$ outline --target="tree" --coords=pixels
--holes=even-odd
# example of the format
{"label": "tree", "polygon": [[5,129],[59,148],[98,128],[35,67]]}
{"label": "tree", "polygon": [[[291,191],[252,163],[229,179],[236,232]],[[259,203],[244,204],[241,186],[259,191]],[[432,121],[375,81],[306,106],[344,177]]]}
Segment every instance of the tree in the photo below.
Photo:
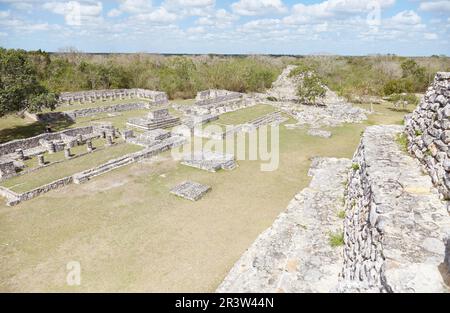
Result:
{"label": "tree", "polygon": [[297,92],[300,102],[307,104],[318,105],[318,100],[324,98],[326,93],[326,90],[323,85],[320,79],[316,74],[310,72],[305,74],[302,83],[300,83]]}
{"label": "tree", "polygon": [[12,49],[8,50],[0,48],[0,117],[10,113],[28,110],[32,112],[38,111],[44,108],[54,109],[57,102],[57,95],[48,91],[45,87],[40,84],[37,77],[37,73],[25,51]]}

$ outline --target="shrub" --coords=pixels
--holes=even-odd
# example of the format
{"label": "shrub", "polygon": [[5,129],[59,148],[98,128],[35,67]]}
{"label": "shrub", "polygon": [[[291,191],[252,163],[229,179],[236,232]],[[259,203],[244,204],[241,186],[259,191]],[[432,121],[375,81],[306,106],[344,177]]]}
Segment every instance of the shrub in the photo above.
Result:
{"label": "shrub", "polygon": [[353,163],[352,165],[352,169],[355,171],[359,170],[360,168],[359,164],[357,163]]}
{"label": "shrub", "polygon": [[396,136],[396,141],[400,147],[402,151],[407,152],[408,142],[407,136],[403,133],[401,133]]}
{"label": "shrub", "polygon": [[316,74],[310,72],[304,76],[303,80],[299,86],[297,92],[300,102],[306,104],[310,104],[314,105],[318,104],[318,100],[319,100],[325,97],[326,91],[320,79]]}
{"label": "shrub", "polygon": [[330,232],[328,233],[329,239],[329,243],[331,247],[336,247],[344,245],[344,235],[342,231],[339,231],[335,232]]}

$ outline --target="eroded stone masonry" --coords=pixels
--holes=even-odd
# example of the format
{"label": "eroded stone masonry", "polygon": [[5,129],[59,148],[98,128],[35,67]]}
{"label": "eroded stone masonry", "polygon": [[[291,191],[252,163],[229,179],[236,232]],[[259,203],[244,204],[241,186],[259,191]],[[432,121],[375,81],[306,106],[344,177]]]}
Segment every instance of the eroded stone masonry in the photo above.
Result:
{"label": "eroded stone masonry", "polygon": [[419,159],[425,169],[430,175],[434,183],[445,199],[450,200],[450,100],[450,73],[438,73],[435,78],[433,85],[429,88],[419,106],[412,114],[407,116],[406,121],[406,132],[408,139],[408,150]]}

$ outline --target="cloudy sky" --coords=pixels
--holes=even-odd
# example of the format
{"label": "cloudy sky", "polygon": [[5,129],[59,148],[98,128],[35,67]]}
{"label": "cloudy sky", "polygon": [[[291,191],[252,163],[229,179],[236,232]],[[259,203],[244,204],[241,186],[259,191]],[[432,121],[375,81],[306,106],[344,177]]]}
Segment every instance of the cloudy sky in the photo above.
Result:
{"label": "cloudy sky", "polygon": [[164,53],[250,53],[295,54],[325,53],[355,55],[378,53],[393,53],[401,55],[415,55],[450,54],[450,0],[280,0],[115,0],[105,1],[91,0],[87,1],[35,0],[0,0],[0,46],[9,48],[38,49],[54,51],[71,46],[86,52],[141,52]]}

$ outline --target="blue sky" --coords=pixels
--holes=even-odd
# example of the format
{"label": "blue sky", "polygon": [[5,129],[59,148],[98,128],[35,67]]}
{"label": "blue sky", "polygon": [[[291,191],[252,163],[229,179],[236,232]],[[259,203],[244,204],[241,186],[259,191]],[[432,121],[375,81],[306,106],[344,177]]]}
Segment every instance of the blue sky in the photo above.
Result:
{"label": "blue sky", "polygon": [[361,55],[379,53],[393,53],[401,55],[415,55],[450,54],[450,0],[372,0],[192,0],[112,0],[108,1],[92,0],[85,1],[37,0],[0,0],[0,46],[9,48],[38,49],[53,51],[71,47],[87,52],[140,52],[163,53],[238,53],[301,54],[324,53],[347,55]]}

